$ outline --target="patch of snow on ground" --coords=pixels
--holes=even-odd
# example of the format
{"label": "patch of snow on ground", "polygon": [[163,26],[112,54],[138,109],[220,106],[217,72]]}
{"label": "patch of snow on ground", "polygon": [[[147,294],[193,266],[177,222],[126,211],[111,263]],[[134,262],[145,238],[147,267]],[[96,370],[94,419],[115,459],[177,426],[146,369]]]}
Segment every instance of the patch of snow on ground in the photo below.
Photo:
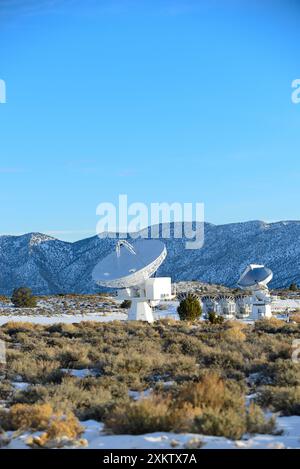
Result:
{"label": "patch of snow on ground", "polygon": [[13,382],[11,383],[13,387],[17,390],[26,390],[30,385],[30,383],[24,382]]}
{"label": "patch of snow on ground", "polygon": [[[300,449],[300,416],[291,416],[289,417],[278,417],[277,422],[278,429],[285,432],[281,435],[256,435],[236,441],[227,439],[223,437],[207,436],[199,434],[179,434],[168,432],[157,432],[141,435],[109,435],[103,432],[104,425],[93,420],[89,420],[81,422],[85,429],[82,437],[88,441],[88,449],[171,449],[175,447],[181,449],[188,447],[190,442],[194,440],[198,440],[204,443],[203,449],[293,449]],[[29,448],[26,444],[26,440],[31,434],[27,432],[14,438],[6,448],[13,449]],[[13,432],[9,432],[9,436],[13,437]]]}
{"label": "patch of snow on ground", "polygon": [[93,376],[97,376],[99,373],[95,370],[87,369],[76,369],[62,368],[61,371],[67,374],[81,379],[87,377]]}

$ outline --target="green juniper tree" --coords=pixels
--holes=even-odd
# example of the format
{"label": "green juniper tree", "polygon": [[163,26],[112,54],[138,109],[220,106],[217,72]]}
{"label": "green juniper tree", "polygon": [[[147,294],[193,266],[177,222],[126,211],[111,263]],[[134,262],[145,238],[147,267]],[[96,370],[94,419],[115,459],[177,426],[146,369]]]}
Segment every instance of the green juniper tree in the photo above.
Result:
{"label": "green juniper tree", "polygon": [[181,300],[181,301],[177,309],[178,314],[180,318],[180,320],[187,320],[192,321],[200,318],[202,311],[199,300],[194,296],[192,295],[187,295],[187,297]]}
{"label": "green juniper tree", "polygon": [[36,299],[33,295],[31,289],[26,287],[21,287],[14,289],[11,300],[15,307],[36,307],[37,303]]}

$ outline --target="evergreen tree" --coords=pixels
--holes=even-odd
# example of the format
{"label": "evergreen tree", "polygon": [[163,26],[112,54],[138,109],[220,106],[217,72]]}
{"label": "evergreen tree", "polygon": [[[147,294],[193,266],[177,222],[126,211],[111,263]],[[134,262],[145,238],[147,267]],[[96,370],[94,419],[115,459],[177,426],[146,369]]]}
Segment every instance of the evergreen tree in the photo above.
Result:
{"label": "evergreen tree", "polygon": [[187,320],[192,321],[200,318],[202,312],[199,300],[195,297],[191,295],[188,295],[187,297],[182,300],[181,301],[177,309],[178,315],[179,313],[180,320]]}
{"label": "evergreen tree", "polygon": [[25,287],[22,287],[14,289],[11,300],[15,307],[32,307],[30,308],[36,307],[37,303],[36,299],[32,294],[32,292],[30,288]]}

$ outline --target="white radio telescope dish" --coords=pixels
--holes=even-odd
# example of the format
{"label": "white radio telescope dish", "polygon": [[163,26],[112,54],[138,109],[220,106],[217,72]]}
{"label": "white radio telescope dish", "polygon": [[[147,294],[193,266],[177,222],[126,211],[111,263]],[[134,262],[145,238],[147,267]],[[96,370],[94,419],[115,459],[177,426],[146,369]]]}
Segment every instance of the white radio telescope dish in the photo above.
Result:
{"label": "white radio telescope dish", "polygon": [[96,265],[92,273],[92,277],[98,285],[114,288],[126,288],[142,284],[145,280],[149,278],[155,273],[166,257],[167,253],[164,243],[158,240],[145,240],[143,239],[131,244],[124,240],[118,242],[116,246],[116,250],[108,255]]}
{"label": "white radio telescope dish", "polygon": [[240,278],[237,285],[243,289],[251,288],[259,286],[265,286],[273,279],[273,274],[271,270],[263,265],[250,264],[244,272]]}
{"label": "white radio telescope dish", "polygon": [[254,319],[258,319],[263,317],[268,318],[272,317],[271,306],[272,301],[267,285],[272,280],[273,276],[273,272],[268,268],[263,265],[255,264],[250,264],[241,276],[238,282],[239,287],[244,290],[250,290],[252,293],[252,315]]}
{"label": "white radio telescope dish", "polygon": [[126,240],[121,240],[117,242],[115,251],[109,254],[96,265],[92,273],[93,280],[99,285],[118,289],[118,297],[124,299],[130,299],[132,302],[128,317],[130,319],[138,319],[153,322],[153,316],[151,306],[163,299],[171,298],[171,278],[151,278],[166,258],[167,252],[165,245],[159,240],[150,239],[152,240],[140,239],[131,244]]}

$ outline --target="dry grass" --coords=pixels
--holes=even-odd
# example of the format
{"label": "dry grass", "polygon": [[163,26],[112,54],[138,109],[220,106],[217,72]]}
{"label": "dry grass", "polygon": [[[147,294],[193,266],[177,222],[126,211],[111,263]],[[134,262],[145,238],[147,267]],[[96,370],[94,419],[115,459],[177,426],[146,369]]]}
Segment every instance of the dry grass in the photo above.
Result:
{"label": "dry grass", "polygon": [[170,396],[166,397],[160,396],[154,394],[149,397],[136,402],[130,402],[124,407],[118,407],[105,419],[106,427],[112,433],[142,434],[160,431],[187,431],[189,426],[189,421],[193,421],[194,412],[191,405],[186,404],[179,409],[174,407]]}
{"label": "dry grass", "polygon": [[16,404],[10,407],[9,412],[2,411],[0,415],[0,423],[2,427],[8,430],[23,431],[44,431],[40,436],[31,438],[28,442],[29,445],[45,446],[52,442],[58,445],[60,440],[75,440],[82,434],[83,428],[76,417],[72,413],[68,412],[67,414],[55,412],[48,402],[43,404],[35,404],[31,405],[25,404]]}
{"label": "dry grass", "polygon": [[[259,392],[259,406],[266,407],[289,414],[299,412],[299,400],[300,372],[297,366],[291,362],[292,342],[300,337],[300,324],[287,324],[274,319],[270,321],[258,321],[253,328],[233,321],[215,325],[202,322],[194,326],[170,320],[162,320],[152,325],[136,322],[118,322],[104,323],[82,322],[78,324],[57,324],[49,326],[10,322],[0,328],[0,338],[7,343],[7,380],[0,384],[0,396],[7,400],[8,407],[12,410],[15,404],[31,405],[50,405],[55,415],[74,415],[82,420],[92,418],[106,423],[106,428],[114,432],[125,432],[155,431],[160,428],[175,431],[198,431],[236,438],[244,431],[265,431],[273,426],[262,418],[260,407],[246,409],[245,393]],[[93,370],[97,376],[80,379],[67,376],[62,372],[62,368],[78,369],[85,368]],[[128,396],[128,390],[142,391],[151,388],[155,389],[153,396],[134,403]],[[9,382],[21,380],[33,385],[26,390],[14,391]],[[248,387],[245,380],[253,373],[259,373],[262,377]],[[168,381],[174,382],[167,390],[163,384]]]}
{"label": "dry grass", "polygon": [[31,430],[33,431],[44,430],[49,426],[50,419],[53,414],[53,410],[50,404],[46,403],[44,404],[27,405],[25,404],[16,404],[10,407],[8,413],[4,412],[0,418],[2,426],[7,429],[12,430]]}
{"label": "dry grass", "polygon": [[154,394],[137,402],[130,402],[124,407],[118,407],[109,414],[105,421],[107,430],[114,433],[142,434],[157,431],[188,432],[196,432],[210,435],[223,436],[234,439],[241,438],[244,433],[270,433],[274,431],[275,423],[274,419],[267,420],[259,407],[253,403],[247,412],[245,404],[245,398],[239,386],[232,382],[226,381],[215,373],[205,373],[199,383],[190,383],[182,386],[173,393],[169,392],[165,394]]}

